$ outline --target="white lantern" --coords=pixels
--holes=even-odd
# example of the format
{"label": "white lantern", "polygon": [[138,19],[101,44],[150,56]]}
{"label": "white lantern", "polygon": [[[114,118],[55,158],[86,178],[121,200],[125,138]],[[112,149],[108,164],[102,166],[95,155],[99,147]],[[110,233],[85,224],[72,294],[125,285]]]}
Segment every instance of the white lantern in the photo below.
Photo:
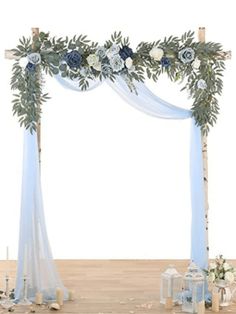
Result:
{"label": "white lantern", "polygon": [[165,304],[166,304],[166,299],[171,297],[174,304],[178,302],[179,300],[179,296],[181,292],[182,288],[182,277],[177,271],[172,264],[166,270],[165,272],[161,274],[161,280],[160,299],[160,303]]}
{"label": "white lantern", "polygon": [[205,301],[204,292],[205,278],[203,274],[199,269],[194,263],[191,263],[189,267],[188,266],[188,271],[184,276],[184,284],[182,296],[182,310],[183,312],[192,313],[197,313],[199,312],[199,308],[205,308]]}

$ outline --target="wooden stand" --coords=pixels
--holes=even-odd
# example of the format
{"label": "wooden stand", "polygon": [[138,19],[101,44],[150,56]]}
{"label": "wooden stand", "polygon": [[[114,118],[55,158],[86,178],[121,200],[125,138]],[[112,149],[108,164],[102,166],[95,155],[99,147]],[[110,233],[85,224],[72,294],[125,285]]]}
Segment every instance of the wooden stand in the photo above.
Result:
{"label": "wooden stand", "polygon": [[[38,144],[39,160],[39,167],[41,164],[41,120],[39,120],[37,126],[37,138]],[[33,39],[38,37],[39,35],[39,28],[32,28],[32,35]],[[38,109],[40,113],[41,109],[41,108],[39,107]],[[34,44],[33,42],[32,47],[34,50]]]}
{"label": "wooden stand", "polygon": [[[209,244],[208,225],[208,213],[209,209],[208,194],[208,149],[207,136],[202,134],[201,136],[202,142],[202,150],[203,166],[204,186],[204,193],[205,205],[204,203],[205,209],[205,219],[206,245],[207,255],[209,260]],[[205,42],[205,27],[199,27],[198,34],[199,43],[200,42]]]}

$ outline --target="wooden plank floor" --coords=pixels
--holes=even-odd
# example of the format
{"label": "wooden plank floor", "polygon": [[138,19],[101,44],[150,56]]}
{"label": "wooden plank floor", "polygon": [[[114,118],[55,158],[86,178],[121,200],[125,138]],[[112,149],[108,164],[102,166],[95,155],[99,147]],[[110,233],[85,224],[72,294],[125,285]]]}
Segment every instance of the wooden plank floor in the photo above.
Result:
{"label": "wooden plank floor", "polygon": [[[57,260],[56,264],[61,277],[66,287],[75,290],[76,297],[75,301],[66,301],[59,313],[63,314],[65,313],[92,314],[147,314],[170,313],[181,313],[180,308],[176,307],[173,311],[166,311],[163,306],[159,304],[159,296],[160,274],[170,264],[175,264],[180,273],[184,273],[189,262],[185,260],[172,261],[174,260]],[[4,272],[5,261],[0,261],[0,287],[2,289]],[[10,261],[10,276],[15,279],[16,265],[16,261]],[[236,313],[236,306],[233,305],[219,312],[223,314],[228,313]],[[36,306],[36,313],[49,313],[48,309],[44,307]],[[27,313],[27,308],[16,307],[15,313]],[[0,309],[0,313],[7,313],[6,311]],[[11,286],[15,285],[12,279]],[[236,265],[236,261],[232,264]]]}

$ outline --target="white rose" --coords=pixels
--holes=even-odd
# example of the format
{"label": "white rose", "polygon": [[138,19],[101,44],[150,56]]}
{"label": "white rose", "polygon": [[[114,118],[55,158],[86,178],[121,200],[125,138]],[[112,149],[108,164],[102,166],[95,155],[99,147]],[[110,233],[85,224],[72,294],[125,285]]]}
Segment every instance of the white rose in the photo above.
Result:
{"label": "white rose", "polygon": [[120,49],[120,47],[118,46],[119,45],[113,44],[106,52],[107,57],[110,59],[119,53]]}
{"label": "white rose", "polygon": [[19,61],[19,65],[23,68],[25,68],[28,62],[28,60],[25,56],[23,59],[22,57]]}
{"label": "white rose", "polygon": [[113,56],[110,60],[110,65],[112,69],[114,72],[118,72],[122,70],[124,67],[124,60],[119,56],[121,55],[117,54]]}
{"label": "white rose", "polygon": [[215,269],[217,266],[215,262],[211,263],[209,265],[210,270]]}
{"label": "white rose", "polygon": [[159,61],[161,60],[164,54],[164,53],[163,49],[157,47],[153,47],[149,52],[149,54],[154,60]]}
{"label": "white rose", "polygon": [[227,271],[232,268],[231,267],[228,263],[225,262],[223,265],[224,270]]}
{"label": "white rose", "polygon": [[96,55],[97,55],[102,59],[106,57],[106,50],[104,46],[99,46],[96,51]]}
{"label": "white rose", "polygon": [[208,281],[210,282],[214,282],[216,278],[215,279],[215,275],[214,272],[210,272],[208,276]]}
{"label": "white rose", "polygon": [[125,66],[129,69],[131,69],[133,65],[133,61],[132,58],[128,57],[125,61]]}
{"label": "white rose", "polygon": [[90,66],[94,66],[94,65],[99,63],[99,57],[95,54],[90,54],[86,59],[89,65]]}
{"label": "white rose", "polygon": [[197,69],[195,70],[199,69],[200,65],[201,65],[201,61],[197,58],[194,58],[196,59],[192,62],[192,65],[193,69]]}
{"label": "white rose", "polygon": [[41,57],[39,53],[32,53],[27,56],[29,62],[33,64],[37,64],[41,63]]}
{"label": "white rose", "polygon": [[231,283],[234,281],[234,274],[231,272],[227,271],[225,274],[225,280]]}
{"label": "white rose", "polygon": [[94,64],[93,65],[92,67],[96,70],[100,72],[101,70],[101,62],[98,62]]}

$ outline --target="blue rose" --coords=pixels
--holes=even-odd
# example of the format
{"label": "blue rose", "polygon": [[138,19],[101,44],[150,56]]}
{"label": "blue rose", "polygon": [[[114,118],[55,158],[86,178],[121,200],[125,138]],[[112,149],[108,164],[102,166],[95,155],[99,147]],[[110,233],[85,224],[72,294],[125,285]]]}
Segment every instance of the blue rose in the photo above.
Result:
{"label": "blue rose", "polygon": [[123,46],[120,50],[119,53],[120,57],[124,60],[125,60],[130,57],[131,59],[133,55],[133,52],[131,48],[127,46]]}
{"label": "blue rose", "polygon": [[104,46],[99,46],[96,51],[95,53],[98,57],[99,56],[100,59],[104,59],[106,56],[106,50]]}
{"label": "blue rose", "polygon": [[102,72],[104,75],[108,75],[107,76],[112,74],[112,69],[110,65],[106,64],[102,64]]}
{"label": "blue rose", "polygon": [[80,67],[82,61],[82,57],[80,53],[78,51],[74,50],[70,52],[65,54],[64,59],[70,68],[73,69],[73,68],[76,69]]}
{"label": "blue rose", "polygon": [[189,47],[185,48],[180,51],[179,50],[178,57],[184,64],[189,63],[193,61],[195,57],[195,53],[193,49]]}
{"label": "blue rose", "polygon": [[166,57],[163,57],[161,60],[161,65],[166,68],[170,66],[171,64],[170,60]]}
{"label": "blue rose", "polygon": [[30,62],[28,62],[26,66],[26,69],[30,72],[34,72],[36,68],[36,65]]}

